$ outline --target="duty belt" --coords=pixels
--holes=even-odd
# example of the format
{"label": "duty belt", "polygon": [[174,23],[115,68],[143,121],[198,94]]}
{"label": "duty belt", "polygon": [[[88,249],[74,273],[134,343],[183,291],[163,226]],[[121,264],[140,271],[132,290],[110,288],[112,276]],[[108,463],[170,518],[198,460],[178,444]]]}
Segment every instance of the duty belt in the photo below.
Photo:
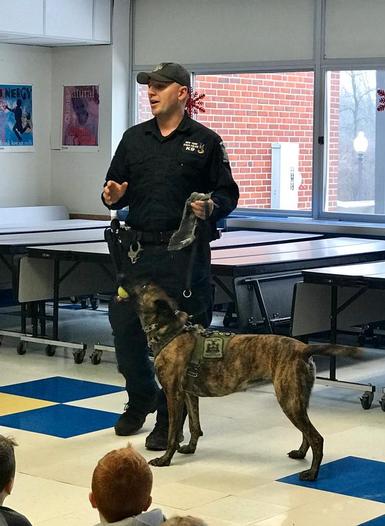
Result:
{"label": "duty belt", "polygon": [[175,230],[163,231],[139,231],[134,229],[130,229],[134,239],[144,244],[152,244],[157,245],[164,244],[168,244],[169,241]]}
{"label": "duty belt", "polygon": [[108,244],[110,253],[112,257],[116,272],[121,272],[123,263],[127,255],[133,265],[137,262],[143,249],[142,246],[147,245],[167,245],[175,230],[163,231],[141,231],[133,229],[128,226],[121,226],[118,220],[113,219],[110,227],[106,228],[105,233],[105,239]]}

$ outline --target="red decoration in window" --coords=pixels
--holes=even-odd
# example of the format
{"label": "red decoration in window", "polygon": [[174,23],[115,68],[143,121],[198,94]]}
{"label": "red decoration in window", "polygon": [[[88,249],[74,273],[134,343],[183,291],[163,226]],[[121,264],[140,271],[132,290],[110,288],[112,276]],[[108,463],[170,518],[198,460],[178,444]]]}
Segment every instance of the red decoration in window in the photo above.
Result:
{"label": "red decoration in window", "polygon": [[198,112],[205,112],[204,104],[202,99],[205,97],[205,94],[197,94],[199,93],[195,91],[193,92],[191,88],[189,98],[186,105],[186,111],[191,118],[193,114],[198,114]]}
{"label": "red decoration in window", "polygon": [[378,96],[380,97],[378,106],[377,107],[377,111],[384,111],[385,109],[385,91],[381,89],[378,89],[377,92]]}

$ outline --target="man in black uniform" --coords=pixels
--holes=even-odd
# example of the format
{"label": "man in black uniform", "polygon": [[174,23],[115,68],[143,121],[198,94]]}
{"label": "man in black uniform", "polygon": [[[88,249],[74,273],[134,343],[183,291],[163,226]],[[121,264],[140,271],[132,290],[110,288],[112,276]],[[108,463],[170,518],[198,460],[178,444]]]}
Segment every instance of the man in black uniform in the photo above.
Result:
{"label": "man in black uniform", "polygon": [[[167,293],[176,299],[181,308],[193,316],[192,322],[209,326],[212,313],[212,290],[210,282],[210,241],[216,235],[216,221],[226,216],[236,207],[239,195],[238,188],[232,177],[231,170],[223,142],[216,133],[189,117],[185,109],[191,92],[190,75],[184,67],[175,63],[162,63],[149,73],[142,72],[137,75],[138,84],[148,84],[148,96],[154,119],[129,128],[124,134],[113,158],[107,174],[102,199],[105,205],[112,209],[119,209],[128,206],[127,223],[135,240],[140,242],[141,251],[127,259],[124,270],[133,282],[152,280],[165,289]],[[156,450],[166,449],[168,425],[167,407],[164,394],[159,389],[155,380],[153,367],[149,359],[145,336],[135,313],[127,302],[112,302],[109,309],[110,322],[113,330],[118,368],[125,378],[129,401],[115,426],[116,435],[131,435],[141,429],[148,413],[158,410],[156,426],[146,440],[146,448]],[[186,201],[192,192],[211,194],[208,200],[197,200],[191,204],[191,209],[199,221],[198,242],[191,279],[191,298],[183,297],[192,246],[176,251],[167,251],[169,238],[179,227]]]}

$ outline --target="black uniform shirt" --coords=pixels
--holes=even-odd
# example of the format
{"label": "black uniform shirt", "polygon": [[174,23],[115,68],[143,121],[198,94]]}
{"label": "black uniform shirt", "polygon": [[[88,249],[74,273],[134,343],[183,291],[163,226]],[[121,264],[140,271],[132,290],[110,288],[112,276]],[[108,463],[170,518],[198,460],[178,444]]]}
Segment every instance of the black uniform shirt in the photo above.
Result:
{"label": "black uniform shirt", "polygon": [[4,506],[0,506],[0,525],[19,526],[32,526],[29,520],[23,515],[9,508]]}
{"label": "black uniform shirt", "polygon": [[167,138],[161,135],[155,118],[130,128],[124,133],[112,161],[105,180],[113,180],[119,183],[128,182],[128,188],[124,196],[110,208],[114,209],[129,208],[127,224],[138,230],[147,231],[161,231],[177,229],[181,219],[185,202],[192,192],[212,193],[212,198],[216,206],[210,220],[214,222],[227,215],[236,207],[239,195],[238,187],[233,179],[227,155],[222,141],[218,134],[189,117],[186,113],[178,127]]}

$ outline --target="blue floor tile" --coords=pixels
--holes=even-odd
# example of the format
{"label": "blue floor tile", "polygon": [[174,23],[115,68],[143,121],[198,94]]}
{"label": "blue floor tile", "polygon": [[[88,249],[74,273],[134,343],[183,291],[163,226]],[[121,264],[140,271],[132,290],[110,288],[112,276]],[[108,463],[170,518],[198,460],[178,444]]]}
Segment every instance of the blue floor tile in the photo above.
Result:
{"label": "blue floor tile", "polygon": [[385,526],[385,515],[383,515],[378,517],[361,524],[358,526]]}
{"label": "blue floor tile", "polygon": [[375,501],[385,503],[385,462],[375,461],[357,457],[350,456],[322,465],[321,466],[317,481],[313,482],[301,481],[297,474],[282,478],[278,480],[280,482],[317,489],[334,493],[356,497]]}
{"label": "blue floor tile", "polygon": [[60,404],[34,410],[26,411],[0,417],[0,426],[9,427],[63,438],[67,438],[84,434],[108,428],[112,428],[116,421],[118,415],[114,413],[66,405]]}
{"label": "blue floor tile", "polygon": [[62,403],[84,399],[122,391],[124,388],[117,386],[86,381],[57,376],[49,378],[21,383],[4,386],[0,386],[0,392],[55,402]]}

